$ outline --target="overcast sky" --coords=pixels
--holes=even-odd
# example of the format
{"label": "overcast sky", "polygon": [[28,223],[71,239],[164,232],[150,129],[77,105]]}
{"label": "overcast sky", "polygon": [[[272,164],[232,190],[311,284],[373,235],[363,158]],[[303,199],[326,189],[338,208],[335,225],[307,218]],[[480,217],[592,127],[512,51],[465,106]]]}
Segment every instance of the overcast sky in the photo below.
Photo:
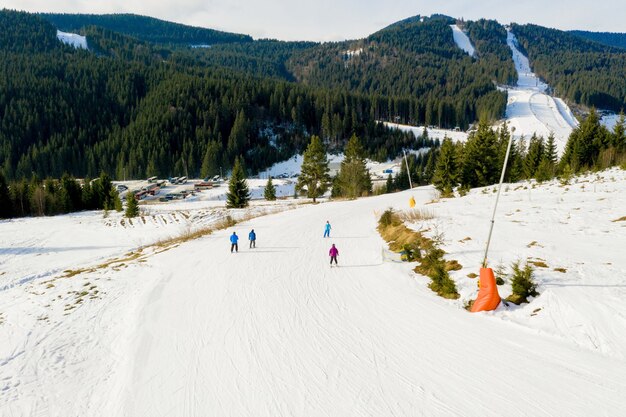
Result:
{"label": "overcast sky", "polygon": [[455,17],[474,20],[482,17],[495,19],[503,23],[532,23],[562,29],[578,29],[598,31],[626,32],[626,0],[602,0],[598,1],[580,0],[512,0],[356,0],[178,0],[174,1],[142,0],[0,0],[0,7],[37,12],[98,13],[135,13],[187,24],[252,35],[255,38],[275,38],[285,40],[308,40],[327,41],[362,38],[393,22],[419,14],[443,13]]}

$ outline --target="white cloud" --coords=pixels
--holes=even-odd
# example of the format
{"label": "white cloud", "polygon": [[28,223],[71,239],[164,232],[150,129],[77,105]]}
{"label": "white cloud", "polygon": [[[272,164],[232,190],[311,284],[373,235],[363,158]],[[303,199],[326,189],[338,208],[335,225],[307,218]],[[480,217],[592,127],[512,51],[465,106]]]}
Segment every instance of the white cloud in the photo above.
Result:
{"label": "white cloud", "polygon": [[442,2],[419,0],[343,0],[306,0],[178,0],[174,1],[144,0],[46,0],[3,0],[3,7],[28,11],[82,13],[134,13],[152,16],[167,20],[228,31],[250,34],[256,38],[267,37],[289,40],[327,40],[350,39],[363,37],[395,21],[418,14],[426,15],[441,13],[466,19],[491,18],[502,22],[534,23],[561,29],[578,29],[619,32],[624,30],[622,19],[626,14],[626,2],[616,0],[596,2],[591,9],[587,0],[563,0],[548,2],[541,0],[519,0],[515,3],[498,0],[449,0]]}

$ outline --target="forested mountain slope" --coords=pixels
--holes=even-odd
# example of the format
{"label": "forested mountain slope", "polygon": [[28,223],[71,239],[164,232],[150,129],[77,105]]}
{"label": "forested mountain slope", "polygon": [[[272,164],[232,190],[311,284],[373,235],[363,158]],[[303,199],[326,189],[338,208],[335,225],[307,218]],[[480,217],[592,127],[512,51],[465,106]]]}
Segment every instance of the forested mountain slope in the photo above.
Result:
{"label": "forested mountain slope", "polygon": [[209,45],[234,42],[251,42],[252,38],[246,35],[224,32],[211,29],[190,26],[166,21],[154,18],[132,14],[106,14],[102,15],[90,14],[60,14],[44,13],[40,15],[62,31],[77,32],[88,26],[98,26],[121,34],[125,34],[145,41],[157,43],[195,45],[204,44]]}
{"label": "forested mountain slope", "polygon": [[604,45],[616,47],[626,49],[626,33],[598,32],[574,30],[568,32],[570,33],[583,38],[604,44]]}
{"label": "forested mountain slope", "polygon": [[511,59],[502,54],[506,45],[506,34],[500,26],[483,21],[469,25],[471,37],[477,36],[479,58],[475,59],[470,57],[457,47],[453,40],[451,25],[455,20],[446,17],[426,18],[417,16],[394,24],[362,40],[323,44],[294,56],[288,63],[288,67],[299,81],[312,86],[337,87],[346,90],[393,96],[400,99],[393,103],[389,113],[379,117],[399,116],[400,121],[423,124],[432,124],[449,127],[460,126],[465,127],[480,117],[499,118],[503,113],[507,98],[495,89],[495,83],[508,83],[514,79],[515,72]]}
{"label": "forested mountain slope", "polygon": [[370,97],[322,89],[315,89],[288,82],[258,78],[223,69],[184,65],[164,58],[155,47],[109,33],[101,28],[94,29],[103,39],[98,45],[106,54],[74,49],[57,41],[54,26],[33,14],[3,11],[0,15],[3,36],[11,40],[0,43],[0,58],[4,64],[0,69],[0,165],[8,178],[27,178],[33,175],[59,177],[65,172],[78,176],[97,176],[103,169],[116,177],[141,177],[148,175],[214,174],[221,167],[228,168],[236,155],[244,155],[248,169],[254,170],[265,167],[300,150],[310,134],[320,133],[323,118],[334,122],[324,132],[329,145],[339,147],[344,139],[355,132],[362,138],[369,152],[383,158],[394,155],[403,147],[411,146],[412,136],[390,131],[375,123],[373,103]]}
{"label": "forested mountain slope", "polygon": [[533,70],[544,79],[554,88],[556,95],[584,105],[617,111],[626,107],[626,51],[581,38],[573,34],[554,29],[550,29],[534,25],[519,25],[513,24],[512,29],[533,64]]}

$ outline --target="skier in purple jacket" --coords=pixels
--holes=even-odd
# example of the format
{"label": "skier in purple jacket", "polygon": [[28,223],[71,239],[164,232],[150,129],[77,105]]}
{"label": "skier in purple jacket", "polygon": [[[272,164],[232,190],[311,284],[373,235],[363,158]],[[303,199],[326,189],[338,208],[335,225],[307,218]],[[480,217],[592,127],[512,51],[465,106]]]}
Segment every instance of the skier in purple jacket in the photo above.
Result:
{"label": "skier in purple jacket", "polygon": [[330,260],[330,264],[331,266],[334,260],[335,264],[336,266],[337,264],[337,256],[339,255],[339,251],[338,250],[335,246],[335,244],[332,244],[332,246],[329,251]]}

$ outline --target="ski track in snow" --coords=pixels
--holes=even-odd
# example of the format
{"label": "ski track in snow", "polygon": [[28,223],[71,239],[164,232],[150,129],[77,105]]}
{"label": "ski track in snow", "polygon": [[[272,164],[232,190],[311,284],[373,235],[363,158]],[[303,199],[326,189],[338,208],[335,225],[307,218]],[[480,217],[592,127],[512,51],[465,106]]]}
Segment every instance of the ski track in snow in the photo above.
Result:
{"label": "ski track in snow", "polygon": [[579,124],[563,100],[553,97],[546,93],[548,86],[532,72],[529,60],[517,47],[517,40],[512,32],[507,29],[507,43],[511,50],[515,67],[518,73],[517,88],[507,88],[508,94],[508,99],[506,111],[506,118],[510,127],[515,128],[514,137],[519,138],[524,136],[526,140],[534,133],[547,138],[550,133],[554,133],[558,153],[562,155],[570,133]]}
{"label": "ski track in snow", "polygon": [[[610,221],[626,214],[626,171],[612,170],[580,179],[566,189],[553,182],[533,187],[528,183],[512,184],[503,191],[490,257],[494,265],[524,256],[544,259],[551,268],[536,270],[540,296],[528,305],[472,315],[462,309],[462,303],[476,295],[475,281],[465,276],[478,270],[494,196],[491,188],[472,190],[468,196],[426,205],[433,197],[433,187],[358,200],[311,205],[252,220],[167,250],[157,249],[143,260],[54,281],[54,288],[39,282],[14,286],[0,293],[0,414],[11,416],[170,416],[330,416],[357,415],[402,416],[428,415],[499,416],[551,416],[624,415],[626,411],[626,315],[624,307],[626,262],[618,249],[625,246],[624,223]],[[387,207],[405,208],[413,195],[419,206],[434,212],[436,218],[410,226],[444,232],[446,256],[460,261],[464,269],[451,273],[463,298],[456,301],[443,300],[427,289],[427,279],[413,274],[411,264],[382,263],[381,250],[384,244],[375,229],[377,219]],[[22,236],[12,235],[2,246],[21,239],[36,247],[40,227],[28,227],[41,219],[24,219]],[[51,261],[32,252],[18,255],[42,269]],[[241,237],[239,253],[229,254],[228,236],[235,229]],[[329,268],[327,253],[332,242],[339,248],[339,267]],[[74,305],[78,293],[94,286],[98,288],[68,313],[66,305]],[[252,227],[258,233],[257,249],[248,250],[245,237]],[[330,239],[321,238],[326,219],[333,225]],[[66,226],[67,216],[43,220],[58,221],[57,229]],[[551,270],[556,266],[568,269],[565,274]],[[1,222],[3,233],[12,222]],[[510,285],[499,288],[507,296]]]}
{"label": "ski track in snow", "polygon": [[455,23],[454,25],[450,25],[452,29],[454,42],[456,43],[458,47],[473,57],[475,54],[475,49],[466,33],[459,28]]}

